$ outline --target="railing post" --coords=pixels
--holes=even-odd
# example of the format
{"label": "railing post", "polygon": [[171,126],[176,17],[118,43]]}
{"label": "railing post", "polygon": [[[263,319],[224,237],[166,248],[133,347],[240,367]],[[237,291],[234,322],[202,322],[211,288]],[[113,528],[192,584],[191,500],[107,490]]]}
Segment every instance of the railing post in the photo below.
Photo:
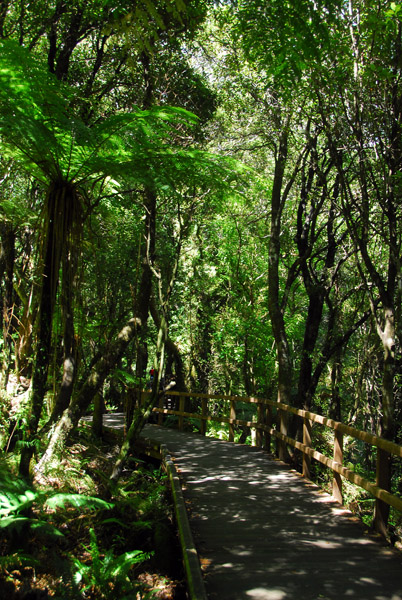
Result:
{"label": "railing post", "polygon": [[207,425],[208,407],[208,399],[206,398],[202,398],[201,403],[201,422],[200,431],[201,435],[205,436],[206,434]]}
{"label": "railing post", "polygon": [[[184,396],[179,396],[179,412],[182,413],[184,412],[185,400]],[[184,418],[182,414],[180,414],[178,420],[178,427],[180,431],[183,431],[184,427]]]}
{"label": "railing post", "polygon": [[[288,430],[288,417],[287,412],[281,409],[278,409],[279,417],[279,430],[282,434],[287,436]],[[285,462],[288,457],[287,448],[286,442],[280,439],[278,441],[278,455],[279,459]]]}
{"label": "railing post", "polygon": [[[343,434],[335,429],[334,434],[334,452],[333,457],[334,461],[342,465],[343,463]],[[342,489],[342,479],[340,474],[334,471],[333,474],[333,481],[332,494],[335,500],[341,503],[343,502]]]}
{"label": "railing post", "polygon": [[[376,485],[381,488],[389,492],[389,485],[391,465],[391,455],[385,450],[377,448],[376,473]],[[388,533],[387,528],[390,506],[384,502],[376,498],[373,523],[373,529],[385,537]]]}
{"label": "railing post", "polygon": [[[236,420],[236,404],[234,400],[230,400],[230,412],[229,416],[231,420]],[[229,423],[229,441],[232,442],[234,441],[234,425],[233,423]]]}
{"label": "railing post", "polygon": [[[252,447],[256,447],[257,445],[257,430],[255,426],[251,425],[250,430],[251,441],[251,445]],[[257,420],[256,415],[252,415],[252,423],[256,425],[257,424]]]}
{"label": "railing post", "polygon": [[262,447],[263,445],[263,433],[259,426],[264,424],[264,412],[263,405],[259,402],[257,405],[257,418],[256,439],[256,443],[257,447]]}
{"label": "railing post", "polygon": [[[272,409],[270,405],[266,405],[265,408],[265,423],[268,428],[272,428]],[[271,434],[267,431],[265,431],[265,448],[269,453],[271,450]]]}
{"label": "railing post", "polygon": [[[303,444],[310,448],[311,444],[312,422],[307,418],[303,418]],[[309,455],[303,452],[303,468],[302,475],[307,479],[311,479],[311,474],[310,469],[311,463],[311,459]]]}

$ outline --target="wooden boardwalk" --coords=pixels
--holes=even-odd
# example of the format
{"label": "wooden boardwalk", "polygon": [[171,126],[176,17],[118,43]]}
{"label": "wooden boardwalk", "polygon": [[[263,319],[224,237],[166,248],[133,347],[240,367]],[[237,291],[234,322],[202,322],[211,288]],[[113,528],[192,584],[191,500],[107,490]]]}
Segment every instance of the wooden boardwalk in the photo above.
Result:
{"label": "wooden boardwalk", "polygon": [[185,498],[189,508],[190,524],[205,575],[205,587],[210,600],[396,600],[402,600],[402,555],[395,550],[384,547],[377,539],[368,535],[359,521],[330,497],[305,480],[280,461],[270,459],[265,451],[147,424],[143,435],[165,444],[171,453],[183,482]]}

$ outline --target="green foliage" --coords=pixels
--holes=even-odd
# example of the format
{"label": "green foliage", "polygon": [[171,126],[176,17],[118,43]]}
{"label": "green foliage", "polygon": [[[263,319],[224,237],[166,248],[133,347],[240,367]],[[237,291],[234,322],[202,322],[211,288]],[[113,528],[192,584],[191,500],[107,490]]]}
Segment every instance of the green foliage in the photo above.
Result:
{"label": "green foliage", "polygon": [[235,24],[235,28],[250,61],[264,71],[273,76],[278,88],[282,88],[282,92],[289,93],[295,82],[299,82],[305,70],[310,67],[312,62],[319,66],[322,57],[327,51],[330,40],[330,31],[334,18],[334,9],[340,6],[339,0],[321,0],[317,2],[311,2],[307,0],[300,0],[289,2],[280,0],[267,3],[263,0],[246,0],[239,2]]}
{"label": "green foliage", "polygon": [[[10,585],[18,585],[19,572],[28,577],[33,572],[40,582],[42,577],[48,575],[54,597],[75,599],[82,596],[93,595],[100,599],[151,598],[147,586],[136,580],[144,562],[150,561],[148,568],[155,568],[153,562],[159,549],[155,540],[157,530],[167,519],[165,474],[153,467],[139,466],[133,462],[137,468],[125,476],[113,490],[113,503],[105,501],[100,497],[71,493],[63,493],[32,486],[14,475],[6,466],[2,465],[0,501],[0,537],[3,555],[0,559],[0,570],[4,569]],[[66,458],[58,473],[52,472],[52,479],[57,480],[60,487],[70,489],[73,483],[80,488],[80,479],[88,468],[88,457],[80,451],[81,470],[77,469],[74,482],[70,480],[70,461]],[[92,476],[98,481],[98,472],[92,464]],[[79,439],[89,443],[88,436]],[[76,443],[71,450],[78,450]],[[3,589],[0,584],[0,596]]]}
{"label": "green foliage", "polygon": [[[336,351],[335,345],[366,311],[381,306],[378,290],[388,285],[395,311],[396,337],[400,336],[400,246],[401,150],[400,145],[401,5],[396,2],[342,2],[338,0],[241,0],[237,2],[100,0],[61,2],[11,3],[0,21],[0,43],[0,218],[17,230],[14,283],[30,312],[24,323],[20,301],[14,302],[15,317],[22,329],[13,332],[12,342],[29,338],[38,308],[29,291],[38,289],[38,247],[34,229],[46,189],[59,180],[73,184],[86,219],[80,281],[74,281],[77,302],[73,308],[79,373],[77,381],[138,301],[143,266],[148,266],[145,189],[155,194],[155,252],[153,277],[165,292],[177,254],[181,250],[178,280],[168,312],[169,332],[193,386],[218,391],[275,397],[279,366],[269,313],[268,267],[276,253],[269,252],[273,191],[281,196],[279,207],[277,303],[284,321],[281,340],[288,343],[290,397],[297,401],[302,359],[308,359],[305,379],[316,392],[310,400],[324,415],[335,408],[332,393],[338,385],[342,416],[374,432],[382,419],[381,347],[372,343],[383,314],[362,326]],[[46,531],[46,511],[91,504],[81,496],[59,494],[43,498],[36,489],[6,490],[2,497],[2,532]],[[147,495],[138,494],[133,481],[119,494],[117,511],[103,523],[123,538],[127,529],[149,532],[162,490],[150,488]],[[130,349],[104,386],[118,393],[134,383],[139,346],[147,356],[156,338],[156,328],[149,324],[142,340]],[[316,340],[308,346],[308,314],[314,294],[324,299]],[[274,184],[280,138],[286,130],[289,137],[281,191]],[[69,469],[69,476],[86,484],[88,463],[80,458]],[[214,10],[194,53],[194,32],[212,3]],[[346,459],[370,469],[369,460],[356,447]],[[395,381],[395,420],[401,422],[399,373]],[[54,351],[54,391],[59,386],[61,355]],[[62,334],[63,308],[53,319],[57,344]],[[80,17],[81,38],[72,40],[72,23]],[[330,442],[317,435],[317,446],[330,456]],[[331,380],[335,360],[342,365],[340,382]],[[208,424],[219,436],[228,437],[228,428]],[[60,70],[63,52],[69,53],[70,66]],[[0,422],[6,429],[9,408],[4,405]],[[97,536],[91,542],[91,553],[100,555]],[[21,429],[25,429],[27,410],[20,411]],[[131,506],[129,526],[120,515]],[[193,141],[209,142],[207,152]],[[242,167],[233,157],[243,159],[250,168]],[[245,406],[244,420],[253,417]],[[316,467],[317,478],[327,477]],[[93,509],[107,507],[94,501]],[[333,242],[333,256],[326,251]],[[259,182],[249,187],[251,177]]]}
{"label": "green foliage", "polygon": [[96,509],[96,510],[100,509],[107,510],[112,508],[113,504],[107,502],[99,498],[95,497],[78,494],[60,494],[55,494],[45,500],[45,505],[51,509],[59,508],[60,507],[64,508],[67,503],[77,508]]}
{"label": "green foliage", "polygon": [[49,509],[53,511],[57,508],[64,508],[66,504],[89,510],[110,509],[113,505],[98,498],[94,497],[76,494],[62,494],[36,489],[21,478],[17,478],[7,469],[3,467],[1,471],[0,510],[0,529],[4,529],[9,534],[19,543],[24,544],[26,535],[28,531],[36,536],[47,537],[63,537],[63,533],[59,529],[49,522]]}
{"label": "green foliage", "polygon": [[32,508],[37,505],[43,503],[44,497],[43,492],[37,492],[22,479],[16,478],[7,470],[3,468],[1,474],[2,484],[0,494],[0,528],[5,529],[13,535],[19,536],[28,529],[35,532],[53,536],[62,536],[62,534],[53,526],[44,520],[32,515]]}
{"label": "green foliage", "polygon": [[[158,0],[157,2],[149,0],[144,0],[136,4],[122,1],[116,6],[116,2],[111,2],[112,8],[119,18],[113,20],[104,30],[108,33],[117,34],[126,38],[126,43],[134,47],[139,52],[145,51],[151,54],[155,51],[155,43],[160,39],[164,39],[174,33],[182,37],[191,37],[200,21],[205,17],[207,3],[203,1],[173,0]],[[176,42],[170,39],[172,45]]]}
{"label": "green foliage", "polygon": [[14,553],[5,555],[6,556],[0,556],[0,569],[5,569],[9,570],[27,567],[36,566],[40,564],[38,560],[33,556],[19,551]]}
{"label": "green foliage", "polygon": [[138,379],[133,373],[126,370],[120,369],[116,369],[114,373],[114,376],[118,378],[125,386],[138,386],[139,384]]}
{"label": "green foliage", "polygon": [[130,571],[134,566],[143,562],[150,558],[150,554],[136,550],[115,556],[113,550],[107,550],[105,554],[100,550],[94,529],[90,528],[90,546],[86,548],[91,558],[90,564],[84,563],[78,559],[74,558],[73,561],[76,571],[74,578],[75,582],[82,585],[82,592],[90,590],[98,595],[96,596],[105,600],[115,600],[116,596],[122,600],[131,598],[131,594],[141,591],[139,584],[131,581],[128,576]]}
{"label": "green foliage", "polygon": [[[35,168],[35,174],[42,179],[44,174],[51,179],[58,176],[57,167],[58,157],[65,153],[63,134],[68,123],[66,89],[61,92],[60,87],[55,78],[49,75],[42,61],[32,59],[27,50],[10,40],[0,40],[0,129],[2,136],[3,154],[6,150],[13,159],[17,158],[28,169]],[[40,170],[35,166],[42,154]]]}
{"label": "green foliage", "polygon": [[38,178],[47,183],[61,179],[80,185],[96,182],[99,177],[121,178],[173,190],[179,181],[207,175],[210,171],[221,168],[219,158],[194,149],[186,151],[175,148],[171,141],[177,129],[190,127],[197,122],[197,117],[182,108],[164,107],[113,115],[91,127],[86,126],[82,120],[69,114],[72,91],[58,81],[46,71],[42,63],[35,59],[23,48],[9,40],[1,40],[0,45],[0,129],[3,149]]}
{"label": "green foliage", "polygon": [[229,438],[229,426],[226,424],[219,424],[212,421],[208,421],[207,428],[207,436],[214,438],[216,438],[227,441]]}

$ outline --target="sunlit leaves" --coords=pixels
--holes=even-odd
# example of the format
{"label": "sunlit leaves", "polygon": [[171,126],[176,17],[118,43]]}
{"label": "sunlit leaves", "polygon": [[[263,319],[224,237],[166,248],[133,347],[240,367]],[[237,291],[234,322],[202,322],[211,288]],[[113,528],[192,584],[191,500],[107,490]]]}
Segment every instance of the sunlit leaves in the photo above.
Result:
{"label": "sunlit leaves", "polygon": [[182,35],[191,35],[198,22],[204,18],[206,11],[206,2],[187,0],[160,0],[156,2],[151,0],[141,0],[137,2],[120,2],[123,8],[117,19],[108,22],[104,30],[107,34],[118,35],[126,39],[126,45],[133,46],[140,52],[152,53],[155,48],[155,44],[160,38],[172,37],[172,32],[178,32]]}
{"label": "sunlit leaves", "polygon": [[167,107],[114,115],[92,127],[88,127],[77,117],[68,115],[68,95],[65,87],[48,74],[42,65],[16,44],[4,40],[1,44],[0,63],[0,130],[3,148],[41,179],[48,182],[59,177],[74,182],[83,182],[99,176],[123,176],[142,182],[155,182],[157,172],[160,179],[164,164],[172,172],[180,173],[182,161],[196,159],[194,152],[187,155],[182,151],[173,152],[172,140],[179,137],[184,130],[197,122],[196,117],[183,109]]}
{"label": "sunlit leaves", "polygon": [[288,86],[300,79],[308,64],[312,61],[318,64],[323,53],[330,40],[329,30],[333,16],[333,9],[340,4],[337,0],[320,0],[314,3],[310,0],[282,1],[247,0],[239,2],[238,15],[238,20],[235,27],[241,39],[249,59],[272,75],[283,90]]}
{"label": "sunlit leaves", "polygon": [[60,508],[64,508],[66,504],[77,508],[98,509],[102,509],[106,510],[112,508],[113,505],[97,497],[88,496],[81,494],[66,494],[58,493],[60,494],[55,494],[46,499],[44,505],[51,509]]}
{"label": "sunlit leaves", "polygon": [[42,65],[16,44],[4,40],[1,44],[0,63],[0,128],[2,147],[37,177],[47,183],[57,178],[62,178],[81,185],[99,177],[109,176],[162,187],[167,185],[173,189],[184,180],[194,182],[205,177],[212,182],[220,170],[224,182],[239,168],[232,164],[229,169],[219,157],[210,155],[197,150],[182,149],[182,137],[187,135],[186,131],[197,123],[197,117],[182,108],[162,107],[113,115],[91,127],[86,126],[79,118],[69,114],[70,92],[52,76],[48,74]]}
{"label": "sunlit leaves", "polygon": [[10,152],[14,159],[17,154],[20,161],[31,166],[36,162],[41,162],[41,168],[37,170],[37,174],[43,172],[48,176],[54,175],[55,163],[57,159],[57,155],[62,153],[62,148],[52,127],[65,120],[65,100],[60,94],[55,80],[49,77],[43,64],[38,61],[31,60],[27,52],[17,44],[4,39],[0,44],[0,130],[2,153]]}

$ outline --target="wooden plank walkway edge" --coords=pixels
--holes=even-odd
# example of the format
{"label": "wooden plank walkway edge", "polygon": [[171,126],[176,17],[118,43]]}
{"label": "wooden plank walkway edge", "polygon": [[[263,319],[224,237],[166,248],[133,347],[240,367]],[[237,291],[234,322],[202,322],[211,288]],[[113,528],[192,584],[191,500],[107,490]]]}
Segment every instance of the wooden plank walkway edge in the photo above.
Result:
{"label": "wooden plank walkway edge", "polygon": [[171,489],[180,545],[187,584],[187,589],[190,600],[208,600],[205,588],[197,550],[193,538],[189,523],[187,511],[182,491],[180,479],[173,461],[165,444],[161,444],[154,440],[141,436],[138,446],[139,450],[148,454],[154,457],[160,458],[168,476]]}
{"label": "wooden plank walkway edge", "polygon": [[235,444],[186,432],[181,432],[148,424],[143,432],[145,436],[166,445],[173,458],[181,481],[192,533],[201,563],[206,594],[209,600],[337,600],[341,598],[359,600],[402,600],[402,573],[401,556],[392,549],[381,545],[377,536],[368,536],[361,522],[332,498],[281,461],[271,459],[265,451],[250,446]]}
{"label": "wooden plank walkway edge", "polygon": [[[402,572],[401,555],[379,543],[378,537],[369,536],[359,520],[355,518],[340,504],[281,461],[268,459],[268,454],[263,450],[147,424],[142,432],[137,451],[162,461],[170,483],[189,600],[337,600],[348,597],[358,600],[402,600]],[[106,426],[123,431],[121,419],[116,414],[106,417]]]}
{"label": "wooden plank walkway edge", "polygon": [[[209,600],[206,592],[198,554],[190,527],[181,485],[177,470],[165,444],[159,442],[143,435],[141,435],[136,445],[139,451],[147,455],[162,461],[165,469],[168,476],[171,489],[175,515],[184,569],[187,585],[188,600]],[[124,431],[124,416],[121,414],[104,415],[104,429],[115,435],[122,436]],[[91,418],[85,418],[82,422],[89,424]]]}

